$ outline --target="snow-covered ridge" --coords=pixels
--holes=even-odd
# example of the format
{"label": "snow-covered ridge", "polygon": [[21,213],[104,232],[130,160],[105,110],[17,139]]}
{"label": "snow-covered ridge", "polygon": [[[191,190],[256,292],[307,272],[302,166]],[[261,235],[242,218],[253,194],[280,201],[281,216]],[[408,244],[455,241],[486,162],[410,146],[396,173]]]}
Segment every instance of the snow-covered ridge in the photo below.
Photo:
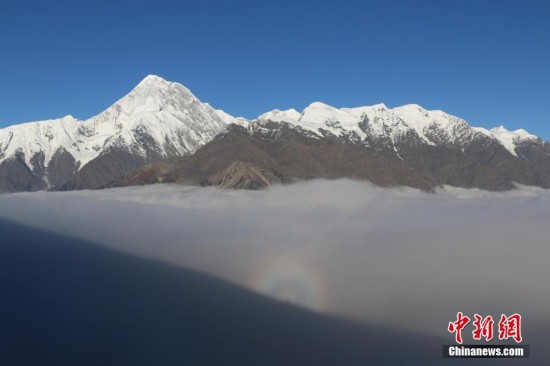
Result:
{"label": "snow-covered ridge", "polygon": [[[46,168],[55,155],[61,151],[67,152],[75,158],[79,169],[112,147],[122,148],[146,158],[152,148],[157,156],[168,157],[190,154],[211,140],[229,124],[248,126],[251,122],[243,118],[236,118],[201,101],[181,84],[167,81],[160,77],[149,74],[129,93],[100,114],[87,120],[82,121],[70,116],[52,120],[25,123],[0,129],[0,163],[17,155],[22,156],[31,171],[39,164]],[[489,130],[471,126],[464,120],[441,111],[431,111],[414,104],[391,108],[383,104],[351,108],[336,108],[316,101],[300,112],[294,109],[284,110],[274,110],[261,115],[257,120],[268,120],[293,124],[318,136],[323,136],[327,131],[338,136],[350,136],[368,143],[374,139],[381,139],[399,154],[400,142],[413,136],[421,143],[432,145],[446,145],[465,146],[470,142],[482,136],[494,139],[517,157],[515,150],[520,142],[538,138],[524,130],[508,131],[503,126]],[[37,162],[36,157],[40,160],[43,155],[43,162]]]}
{"label": "snow-covered ridge", "polygon": [[310,131],[321,136],[325,130],[337,136],[353,133],[362,140],[369,138],[385,138],[397,148],[397,141],[412,132],[425,143],[429,145],[444,145],[448,144],[464,146],[481,135],[489,137],[496,140],[515,156],[517,156],[515,150],[519,143],[526,140],[539,138],[524,130],[508,131],[502,126],[490,130],[470,126],[465,120],[438,110],[427,110],[415,103],[394,108],[389,108],[383,104],[351,108],[336,108],[320,102],[314,102],[304,109],[302,113],[292,109],[284,111],[274,110],[260,115],[257,120],[270,120],[278,122],[286,122]]}
{"label": "snow-covered ridge", "polygon": [[508,150],[515,156],[517,156],[515,149],[518,143],[527,140],[535,140],[539,138],[523,129],[519,129],[514,131],[509,131],[503,125],[493,128],[489,130],[479,127],[474,127],[475,130],[480,132],[488,136],[492,137],[496,139]]}
{"label": "snow-covered ridge", "polygon": [[58,119],[20,124],[0,129],[0,162],[22,153],[28,167],[33,168],[32,158],[37,154],[44,154],[44,167],[48,165],[55,153],[63,149],[72,155],[82,168],[86,164],[111,147],[122,147],[139,154],[146,154],[141,137],[146,135],[154,140],[155,149],[163,156],[190,154],[209,141],[229,123],[240,121],[222,111],[213,109],[210,105],[200,102],[189,90],[179,83],[169,82],[155,75],[149,75],[138,84],[130,93],[119,100],[102,113],[85,121],[81,121],[69,116]]}
{"label": "snow-covered ridge", "polygon": [[299,119],[301,115],[298,111],[294,109],[282,110],[283,111],[276,109],[259,116],[258,119],[275,121],[276,122],[290,121],[294,121]]}

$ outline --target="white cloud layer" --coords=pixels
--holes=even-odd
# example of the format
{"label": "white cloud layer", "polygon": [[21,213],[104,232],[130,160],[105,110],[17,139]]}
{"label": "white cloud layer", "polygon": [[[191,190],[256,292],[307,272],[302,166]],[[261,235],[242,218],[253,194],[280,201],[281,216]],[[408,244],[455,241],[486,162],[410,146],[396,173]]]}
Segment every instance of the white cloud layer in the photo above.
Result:
{"label": "white cloud layer", "polygon": [[0,217],[88,240],[127,252],[161,260],[210,273],[275,297],[303,304],[317,310],[372,322],[441,334],[458,311],[498,316],[502,313],[520,312],[532,324],[550,324],[550,192],[540,189],[524,187],[516,191],[501,193],[449,188],[430,194],[411,189],[381,189],[365,183],[344,180],[340,181],[316,181],[286,186],[278,186],[262,191],[229,191],[217,189],[163,185],[94,191],[24,193],[0,195]]}

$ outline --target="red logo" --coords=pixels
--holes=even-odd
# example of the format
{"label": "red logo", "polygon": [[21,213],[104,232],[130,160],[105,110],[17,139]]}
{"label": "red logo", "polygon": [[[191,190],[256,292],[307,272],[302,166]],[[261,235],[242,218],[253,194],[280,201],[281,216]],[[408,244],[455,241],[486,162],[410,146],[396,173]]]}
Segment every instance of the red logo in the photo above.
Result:
{"label": "red logo", "polygon": [[494,321],[491,315],[486,317],[487,318],[482,318],[482,316],[478,314],[474,314],[475,320],[473,323],[476,329],[472,332],[474,340],[481,340],[482,336],[486,341],[490,341],[493,337],[493,329]]}
{"label": "red logo", "polygon": [[521,327],[521,315],[516,313],[508,317],[506,315],[502,314],[498,325],[499,329],[499,339],[504,340],[512,338],[518,343],[522,342]]}
{"label": "red logo", "polygon": [[[522,342],[521,327],[521,315],[516,313],[508,317],[502,313],[498,326],[498,336],[499,340],[505,340],[512,338],[518,343]],[[493,333],[494,321],[491,315],[484,317],[478,314],[474,314],[475,319],[472,323],[475,329],[471,332],[474,340],[479,340],[483,339],[488,342],[493,339]],[[455,339],[456,343],[461,344],[463,343],[462,332],[470,322],[470,318],[461,312],[458,312],[456,321],[448,323],[448,331],[455,334]]]}
{"label": "red logo", "polygon": [[462,312],[458,312],[457,315],[457,320],[454,322],[450,322],[448,326],[448,331],[451,333],[456,333],[455,336],[455,340],[458,344],[462,344],[462,337],[461,332],[470,321],[470,318],[466,316],[463,316]]}

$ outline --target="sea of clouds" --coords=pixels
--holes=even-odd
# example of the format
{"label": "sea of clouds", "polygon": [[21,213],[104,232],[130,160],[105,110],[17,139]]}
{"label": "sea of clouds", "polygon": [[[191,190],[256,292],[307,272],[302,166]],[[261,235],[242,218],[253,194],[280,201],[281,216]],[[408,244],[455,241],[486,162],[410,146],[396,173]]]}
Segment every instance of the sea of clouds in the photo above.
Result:
{"label": "sea of clouds", "polygon": [[523,186],[513,191],[500,193],[444,187],[433,194],[407,188],[383,189],[363,182],[341,181],[314,181],[285,186],[276,186],[260,191],[241,191],[169,185],[160,185],[91,191],[18,193],[0,195],[0,217],[28,225],[79,238],[129,253],[156,259],[208,273],[276,298],[297,303],[315,310],[373,323],[405,328],[441,335],[458,311],[490,315],[521,313],[528,324],[539,327],[550,322],[550,191]]}

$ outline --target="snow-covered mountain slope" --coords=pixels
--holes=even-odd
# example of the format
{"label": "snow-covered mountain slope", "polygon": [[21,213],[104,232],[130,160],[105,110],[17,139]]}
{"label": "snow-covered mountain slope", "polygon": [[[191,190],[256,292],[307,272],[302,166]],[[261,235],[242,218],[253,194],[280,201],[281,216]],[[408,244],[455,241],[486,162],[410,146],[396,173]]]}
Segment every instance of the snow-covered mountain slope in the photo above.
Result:
{"label": "snow-covered mountain slope", "polygon": [[78,140],[78,129],[81,122],[70,115],[62,118],[37,122],[24,123],[5,128],[0,130],[0,162],[4,161],[13,157],[17,154],[23,154],[26,162],[29,167],[33,166],[31,160],[36,153],[43,153],[48,161],[58,149],[62,147],[76,155],[80,148]]}
{"label": "snow-covered mountain slope", "polygon": [[460,148],[465,148],[471,143],[479,139],[488,138],[498,142],[512,154],[517,157],[515,150],[520,143],[526,140],[539,138],[523,130],[507,131],[503,126],[489,130],[470,126],[465,120],[438,110],[431,111],[414,104],[398,107],[391,109],[382,104],[353,108],[346,108],[338,109],[319,102],[311,103],[301,114],[293,109],[286,111],[273,110],[259,116],[257,120],[270,120],[276,122],[287,122],[323,137],[327,132],[339,137],[347,137],[352,136],[368,145],[375,141],[382,141],[397,152],[406,139],[411,142],[435,146],[452,146]]}
{"label": "snow-covered mountain slope", "polygon": [[[503,126],[490,130],[472,127],[464,120],[441,111],[431,111],[414,104],[389,109],[383,104],[353,108],[335,108],[319,102],[312,103],[300,113],[296,109],[268,111],[253,121],[234,117],[199,100],[183,85],[167,81],[157,76],[149,75],[128,94],[97,116],[81,121],[69,116],[54,120],[25,123],[0,129],[0,191],[99,188],[149,163],[163,159],[190,155],[211,141],[229,126],[237,125],[245,128],[233,132],[246,131],[259,141],[271,143],[284,140],[290,129],[303,137],[325,143],[324,139],[336,137],[339,141],[348,142],[390,159],[400,159],[410,167],[439,176],[436,180],[444,184],[455,182],[463,187],[481,175],[463,173],[472,170],[481,171],[480,165],[487,167],[486,176],[507,170],[507,179],[526,184],[550,186],[550,166],[547,162],[550,156],[550,144],[523,130],[507,131]],[[451,177],[455,170],[467,176],[463,182]],[[490,187],[511,187],[509,181],[503,186],[498,181]]]}
{"label": "snow-covered mountain slope", "polygon": [[241,121],[200,101],[182,84],[169,82],[157,76],[150,75],[137,85],[133,90],[102,113],[85,121],[81,121],[69,116],[60,119],[27,123],[0,129],[0,163],[16,156],[21,156],[31,171],[35,170],[37,163],[35,157],[43,155],[43,166],[47,168],[57,151],[64,150],[74,157],[79,169],[110,148],[124,149],[145,158],[152,149],[160,157],[167,157],[190,154],[210,140],[226,127],[228,123]]}
{"label": "snow-covered mountain slope", "polygon": [[301,115],[297,110],[293,109],[285,110],[280,110],[276,109],[259,116],[258,119],[275,121],[276,122],[293,121],[298,121]]}
{"label": "snow-covered mountain slope", "polygon": [[478,127],[474,127],[475,130],[480,132],[488,136],[492,137],[496,139],[508,150],[515,156],[517,157],[516,149],[521,143],[532,140],[538,140],[539,138],[523,129],[519,129],[514,131],[508,131],[503,125],[493,128],[489,130],[482,128]]}

